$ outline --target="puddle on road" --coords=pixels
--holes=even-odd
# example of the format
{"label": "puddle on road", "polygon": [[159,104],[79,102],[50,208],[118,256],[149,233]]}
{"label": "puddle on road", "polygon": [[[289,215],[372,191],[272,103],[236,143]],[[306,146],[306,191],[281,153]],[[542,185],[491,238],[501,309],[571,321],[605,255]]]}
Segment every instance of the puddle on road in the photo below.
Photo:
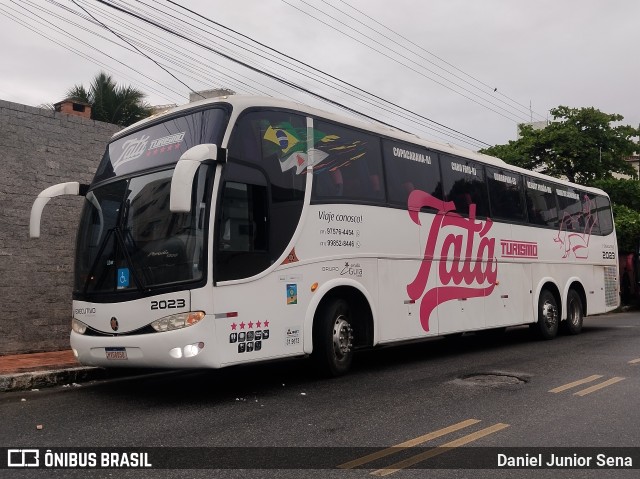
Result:
{"label": "puddle on road", "polygon": [[451,381],[455,384],[469,386],[491,387],[512,386],[525,385],[528,381],[530,376],[521,373],[501,372],[488,372],[484,373],[473,373]]}

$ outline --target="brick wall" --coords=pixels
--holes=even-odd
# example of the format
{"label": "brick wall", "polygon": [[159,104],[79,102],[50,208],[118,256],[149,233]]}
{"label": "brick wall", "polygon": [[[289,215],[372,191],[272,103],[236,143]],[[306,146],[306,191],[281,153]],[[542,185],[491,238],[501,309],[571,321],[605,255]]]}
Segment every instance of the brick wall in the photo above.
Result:
{"label": "brick wall", "polygon": [[90,182],[109,139],[120,127],[113,125],[0,100],[0,355],[23,352],[48,351],[69,348],[68,339],[70,328],[75,237],[83,199],[79,197],[60,197],[52,199],[44,209],[41,227],[41,239],[30,240],[28,230],[31,205],[40,191],[54,184],[67,181]]}

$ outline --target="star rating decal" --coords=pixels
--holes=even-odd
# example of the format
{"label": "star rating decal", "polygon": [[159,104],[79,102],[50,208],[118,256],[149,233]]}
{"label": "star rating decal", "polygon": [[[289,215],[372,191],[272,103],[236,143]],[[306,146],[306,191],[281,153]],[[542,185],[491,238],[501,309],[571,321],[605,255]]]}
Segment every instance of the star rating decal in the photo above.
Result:
{"label": "star rating decal", "polygon": [[[234,320],[230,325],[232,331],[229,335],[229,343],[233,344],[239,354],[258,352],[263,349],[264,341],[268,341],[270,336],[269,325],[269,320],[259,321],[254,322],[252,321],[236,323]],[[243,330],[248,329],[249,331],[236,332],[238,329]],[[236,313],[233,317],[237,317]],[[253,329],[255,325],[256,330]]]}
{"label": "star rating decal", "polygon": [[232,322],[230,326],[232,331],[236,331],[239,325],[240,330],[248,329],[252,329],[254,328],[259,329],[263,327],[268,328],[270,323],[267,319],[263,321],[256,321],[258,322],[249,321],[247,324],[243,321],[239,323]]}

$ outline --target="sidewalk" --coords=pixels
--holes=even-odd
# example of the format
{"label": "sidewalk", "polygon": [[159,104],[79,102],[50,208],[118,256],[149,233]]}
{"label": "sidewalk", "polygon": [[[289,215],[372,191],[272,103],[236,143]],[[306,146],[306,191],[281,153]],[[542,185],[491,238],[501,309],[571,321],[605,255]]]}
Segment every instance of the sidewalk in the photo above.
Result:
{"label": "sidewalk", "polygon": [[0,356],[0,392],[36,389],[63,384],[68,384],[105,377],[105,370],[101,368],[82,366],[76,360],[71,350],[61,351]]}

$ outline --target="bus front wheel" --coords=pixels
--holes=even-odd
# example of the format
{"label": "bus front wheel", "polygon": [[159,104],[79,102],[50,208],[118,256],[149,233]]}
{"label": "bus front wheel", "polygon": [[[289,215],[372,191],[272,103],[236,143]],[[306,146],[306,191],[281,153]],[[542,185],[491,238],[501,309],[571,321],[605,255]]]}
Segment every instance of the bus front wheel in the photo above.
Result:
{"label": "bus front wheel", "polygon": [[353,332],[351,312],[347,301],[338,298],[328,300],[322,304],[317,313],[316,320],[314,324],[313,349],[312,357],[317,367],[322,374],[335,377],[345,374],[350,368],[353,357]]}
{"label": "bus front wheel", "polygon": [[547,340],[552,339],[556,336],[558,332],[560,315],[558,305],[555,296],[547,289],[543,289],[540,294],[538,305],[538,321],[531,325],[532,330],[539,338]]}

